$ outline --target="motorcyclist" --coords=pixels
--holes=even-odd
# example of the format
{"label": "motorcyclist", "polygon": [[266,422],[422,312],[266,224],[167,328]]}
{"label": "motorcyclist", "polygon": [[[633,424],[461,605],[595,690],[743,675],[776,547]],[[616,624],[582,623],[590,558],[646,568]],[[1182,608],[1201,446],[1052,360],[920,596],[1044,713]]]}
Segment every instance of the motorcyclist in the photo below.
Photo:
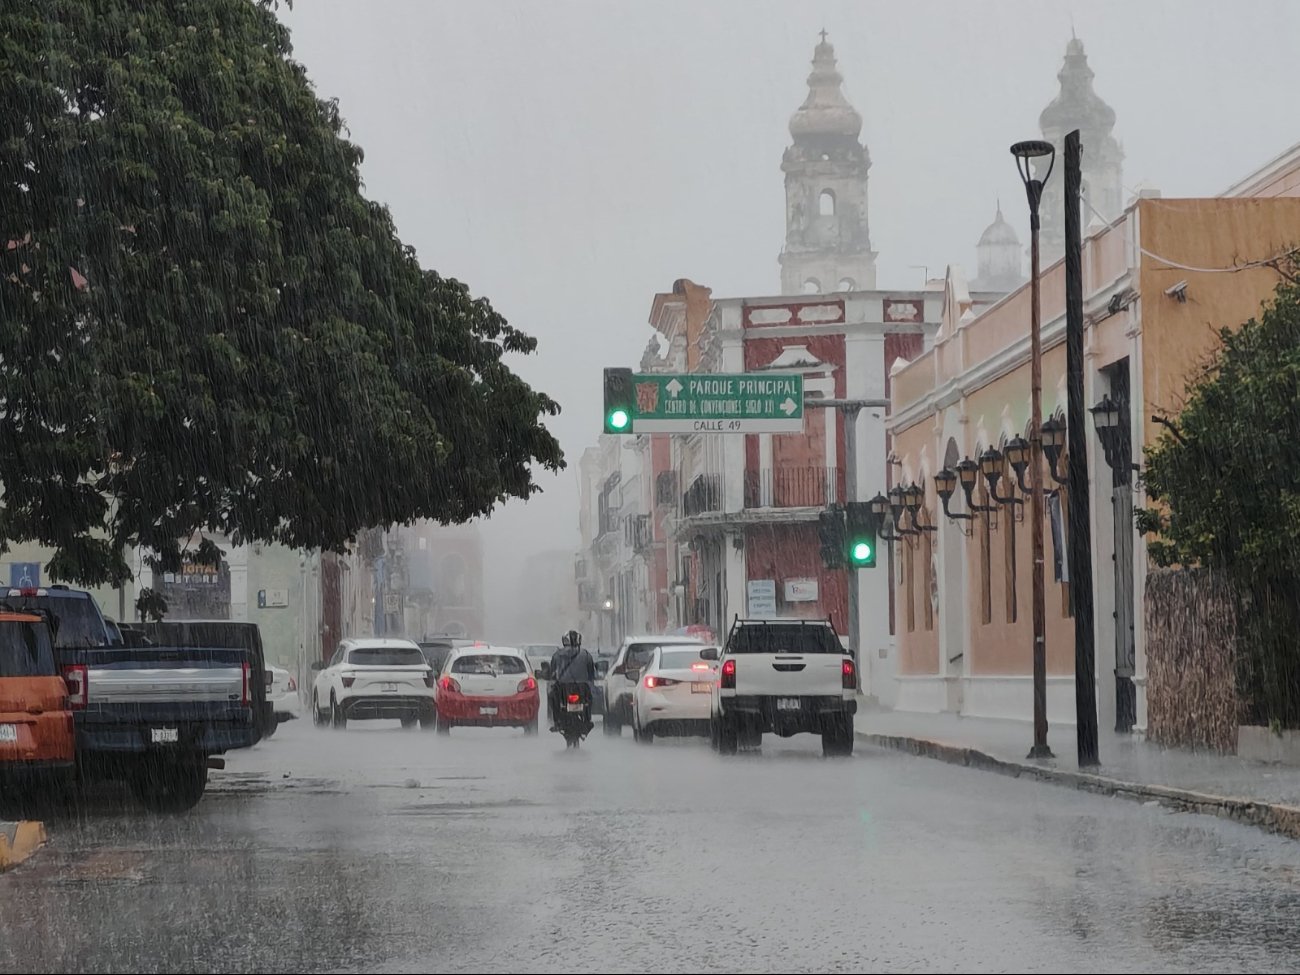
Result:
{"label": "motorcyclist", "polygon": [[593,686],[597,678],[595,662],[587,650],[581,646],[581,634],[575,630],[570,630],[562,636],[561,647],[552,657],[550,668],[550,680],[548,690],[548,705],[552,723],[549,731],[558,731],[557,719],[560,709],[560,686],[565,683],[585,683]]}

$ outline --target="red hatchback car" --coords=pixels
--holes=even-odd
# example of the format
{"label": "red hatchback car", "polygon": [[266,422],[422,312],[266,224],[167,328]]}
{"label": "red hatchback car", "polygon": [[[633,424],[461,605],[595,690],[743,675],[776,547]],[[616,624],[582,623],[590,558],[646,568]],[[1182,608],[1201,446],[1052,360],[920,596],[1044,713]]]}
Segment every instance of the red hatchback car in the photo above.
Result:
{"label": "red hatchback car", "polygon": [[537,734],[540,705],[538,683],[531,674],[524,654],[512,647],[458,647],[446,660],[436,688],[437,731],[444,734],[455,726],[503,727],[522,727],[526,734]]}
{"label": "red hatchback car", "polygon": [[67,683],[56,665],[50,626],[44,616],[31,613],[0,611],[0,791],[4,798],[13,798],[15,793],[24,794],[33,779],[65,780],[71,775],[75,756],[75,733]]}

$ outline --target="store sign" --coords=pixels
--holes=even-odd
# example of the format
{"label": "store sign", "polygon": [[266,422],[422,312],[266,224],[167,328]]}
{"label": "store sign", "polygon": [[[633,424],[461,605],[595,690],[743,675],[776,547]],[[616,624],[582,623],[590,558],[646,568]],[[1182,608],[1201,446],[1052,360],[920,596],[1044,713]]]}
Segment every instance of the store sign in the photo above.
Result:
{"label": "store sign", "polygon": [[790,602],[814,602],[819,598],[818,580],[814,578],[786,579],[785,586],[785,601]]}
{"label": "store sign", "polygon": [[764,619],[773,618],[777,615],[776,592],[775,580],[752,580],[747,583],[748,611],[749,617],[755,619]]}

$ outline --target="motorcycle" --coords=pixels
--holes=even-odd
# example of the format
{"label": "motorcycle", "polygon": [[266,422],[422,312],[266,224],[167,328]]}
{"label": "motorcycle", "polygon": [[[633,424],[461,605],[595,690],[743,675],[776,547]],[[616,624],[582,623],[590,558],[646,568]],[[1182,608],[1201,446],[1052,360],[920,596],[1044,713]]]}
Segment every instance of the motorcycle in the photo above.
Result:
{"label": "motorcycle", "polygon": [[564,737],[567,748],[577,748],[580,741],[588,735],[594,726],[591,717],[592,694],[590,685],[585,683],[564,683],[559,686],[559,695],[560,709],[558,714],[553,716],[556,728]]}

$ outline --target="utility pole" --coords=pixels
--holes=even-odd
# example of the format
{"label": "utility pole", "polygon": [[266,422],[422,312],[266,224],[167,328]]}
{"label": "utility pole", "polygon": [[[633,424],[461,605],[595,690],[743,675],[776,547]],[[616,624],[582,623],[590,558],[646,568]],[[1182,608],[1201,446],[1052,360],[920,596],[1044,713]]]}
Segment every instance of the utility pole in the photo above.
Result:
{"label": "utility pole", "polygon": [[1068,530],[1069,585],[1074,619],[1077,757],[1080,768],[1099,765],[1098,726],[1096,695],[1089,479],[1087,465],[1083,360],[1083,308],[1081,255],[1081,153],[1080,132],[1076,129],[1065,136],[1064,153],[1067,397],[1068,472],[1067,485],[1069,499]]}
{"label": "utility pole", "polygon": [[[851,399],[805,398],[804,408],[838,409],[845,418],[845,503],[858,501],[856,428],[857,415],[861,409],[888,409],[890,401],[886,399]],[[848,568],[848,624],[850,649],[855,660],[861,669],[858,571]]]}

